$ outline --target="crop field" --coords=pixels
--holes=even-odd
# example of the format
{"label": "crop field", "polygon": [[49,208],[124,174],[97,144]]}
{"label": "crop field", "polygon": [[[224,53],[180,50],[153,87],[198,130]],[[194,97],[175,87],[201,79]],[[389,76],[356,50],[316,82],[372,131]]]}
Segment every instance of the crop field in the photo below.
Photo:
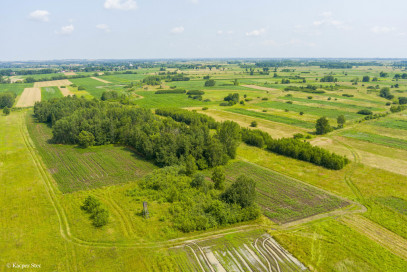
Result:
{"label": "crop field", "polygon": [[132,151],[123,147],[108,146],[96,147],[91,150],[82,150],[75,146],[65,146],[50,144],[49,141],[52,137],[51,131],[46,125],[35,123],[34,120],[28,120],[30,134],[51,174],[58,184],[59,189],[63,192],[66,193],[109,185],[137,180],[154,169],[154,165],[140,158]]}
{"label": "crop field", "polygon": [[389,128],[405,130],[407,130],[407,120],[399,119],[383,119],[372,123],[373,125],[378,126]]}
{"label": "crop field", "polygon": [[63,97],[63,96],[59,88],[57,87],[42,87],[41,90],[41,99],[44,100],[48,100],[54,98],[58,98]]}
{"label": "crop field", "polygon": [[0,84],[0,93],[5,92],[11,92],[17,95],[21,95],[25,88],[29,88],[33,86],[33,84],[27,83],[17,83],[13,84]]}
{"label": "crop field", "polygon": [[257,203],[261,206],[263,213],[273,221],[277,223],[281,224],[337,209],[350,204],[345,201],[314,188],[299,182],[294,179],[279,173],[246,162],[238,161],[225,168],[228,174],[227,178],[232,181],[236,179],[243,172],[251,177],[256,181],[257,189]]}
{"label": "crop field", "polygon": [[213,104],[212,102],[205,102],[192,99],[188,98],[188,95],[184,94],[157,94],[153,91],[138,91],[135,93],[143,97],[143,98],[134,102],[137,105],[147,108],[173,107],[188,107],[205,106]]}
{"label": "crop field", "polygon": [[340,115],[344,115],[346,119],[350,120],[360,118],[360,116],[356,112],[352,112],[340,110],[324,108],[297,104],[290,104],[282,102],[271,101],[269,102],[263,102],[256,104],[259,106],[265,108],[271,108],[276,109],[293,111],[298,113],[302,112],[305,114],[309,114],[319,116],[323,116],[331,118],[336,118]]}
{"label": "crop field", "polygon": [[106,91],[107,90],[102,87],[106,86],[106,84],[97,80],[96,80],[89,78],[79,78],[75,79],[71,79],[71,82],[75,84],[79,87],[80,86],[84,87],[86,92],[87,92],[94,97],[98,99],[99,99],[104,91]]}
{"label": "crop field", "polygon": [[64,79],[66,80],[58,80],[48,81],[36,82],[34,83],[34,87],[40,88],[44,87],[61,86],[67,86],[72,84],[70,80]]}
{"label": "crop field", "polygon": [[361,132],[354,130],[348,130],[341,133],[342,136],[352,138],[369,142],[387,146],[399,149],[407,150],[407,141],[405,140],[374,134],[365,132]]}
{"label": "crop field", "polygon": [[298,126],[298,127],[310,129],[315,127],[316,126],[312,123],[300,120],[287,117],[283,116],[275,115],[261,112],[248,110],[240,108],[231,108],[225,110],[231,112],[263,119],[275,122],[277,122],[289,125]]}
{"label": "crop field", "polygon": [[241,235],[232,235],[222,238],[201,242],[185,244],[182,249],[178,248],[171,250],[177,252],[184,251],[188,257],[188,262],[179,262],[179,268],[183,271],[190,271],[191,262],[196,270],[205,271],[271,271],[309,271],[304,265],[288,252],[268,234],[262,234],[258,230],[249,234]]}
{"label": "crop field", "polygon": [[23,93],[22,94],[19,98],[16,104],[16,107],[30,107],[34,106],[35,102],[40,101],[41,101],[41,89],[39,88],[25,88]]}

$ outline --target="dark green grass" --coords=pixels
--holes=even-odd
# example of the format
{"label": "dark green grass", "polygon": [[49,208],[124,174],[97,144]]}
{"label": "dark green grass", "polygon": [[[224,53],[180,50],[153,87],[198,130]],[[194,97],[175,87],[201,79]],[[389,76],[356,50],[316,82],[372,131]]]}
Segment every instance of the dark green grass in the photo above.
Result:
{"label": "dark green grass", "polygon": [[348,203],[338,198],[299,182],[287,176],[281,174],[246,162],[239,161],[228,165],[225,169],[227,179],[232,181],[242,174],[244,174],[256,181],[257,195],[257,202],[260,206],[264,214],[272,220],[280,224],[326,212],[348,205]]}
{"label": "dark green grass", "polygon": [[381,197],[376,199],[378,202],[406,216],[407,216],[407,201],[403,199],[395,197],[389,196],[391,197]]}
{"label": "dark green grass", "polygon": [[184,94],[157,94],[153,91],[138,91],[135,93],[144,97],[144,98],[135,101],[134,103],[142,107],[150,108],[171,107],[187,107],[202,106],[211,105],[219,102],[205,102],[192,99],[188,98],[188,96]]}
{"label": "dark green grass", "polygon": [[344,115],[347,120],[350,120],[360,118],[360,116],[356,113],[351,112],[332,109],[328,109],[303,105],[295,104],[290,104],[282,102],[272,101],[267,102],[262,102],[255,105],[257,105],[266,108],[270,108],[293,111],[296,112],[302,112],[305,114],[309,114],[319,116],[323,116],[331,118],[336,118],[340,115]]}
{"label": "dark green grass", "polygon": [[21,95],[25,88],[29,88],[34,86],[33,85],[32,83],[13,83],[9,84],[0,84],[0,92],[11,92],[16,94],[17,95]]}
{"label": "dark green grass", "polygon": [[115,74],[113,75],[106,75],[97,76],[97,77],[110,82],[120,84],[127,84],[133,82],[135,82],[141,80],[148,75],[142,74]]}
{"label": "dark green grass", "polygon": [[224,109],[227,111],[244,115],[263,119],[271,121],[276,122],[282,123],[295,126],[309,129],[313,129],[315,126],[315,124],[310,122],[300,120],[287,117],[269,114],[260,112],[252,111],[240,108],[226,108],[228,109]]}
{"label": "dark green grass", "polygon": [[389,101],[386,101],[384,98],[383,101],[379,101],[375,100],[353,97],[348,97],[334,94],[328,93],[324,93],[326,94],[320,94],[329,97],[335,98],[339,98],[342,99],[355,101],[359,102],[363,102],[375,104],[383,106]]}
{"label": "dark green grass", "polygon": [[369,142],[394,148],[400,149],[407,150],[407,141],[401,139],[389,137],[365,132],[360,132],[352,130],[348,130],[343,132],[342,131],[341,135],[349,138],[352,138]]}
{"label": "dark green grass", "polygon": [[128,148],[122,147],[118,147],[111,145],[94,147],[86,149],[79,148],[71,145],[60,145],[48,143],[52,136],[52,131],[47,125],[34,122],[34,119],[29,115],[27,120],[29,132],[39,152],[49,171],[56,181],[61,192],[66,193],[133,181],[138,180],[156,168],[152,163],[145,161]]}
{"label": "dark green grass", "polygon": [[98,99],[100,99],[103,92],[107,90],[103,88],[96,88],[101,86],[103,86],[101,87],[108,85],[104,83],[90,78],[79,78],[77,79],[70,79],[70,80],[72,83],[77,85],[78,87],[81,86],[85,87],[86,91],[93,96]]}
{"label": "dark green grass", "polygon": [[384,127],[389,128],[398,129],[407,130],[407,120],[403,120],[387,119],[382,119],[371,123],[372,125]]}
{"label": "dark green grass", "polygon": [[367,106],[367,107],[350,104],[343,103],[330,101],[326,100],[318,100],[302,98],[292,97],[279,97],[279,99],[281,99],[295,101],[313,104],[329,105],[329,106],[347,109],[356,110],[356,111],[364,109],[369,109],[373,111],[380,111],[384,110],[384,108],[380,108],[372,107]]}
{"label": "dark green grass", "polygon": [[42,87],[41,90],[41,100],[48,100],[54,98],[59,98],[63,97],[63,96],[61,92],[58,87]]}

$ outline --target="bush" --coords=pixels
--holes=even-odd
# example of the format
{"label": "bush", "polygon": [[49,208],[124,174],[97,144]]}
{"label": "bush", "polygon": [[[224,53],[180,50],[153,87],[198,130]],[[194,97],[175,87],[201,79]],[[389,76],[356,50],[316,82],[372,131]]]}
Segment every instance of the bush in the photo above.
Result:
{"label": "bush", "polygon": [[109,211],[102,207],[100,201],[94,197],[92,196],[88,196],[81,207],[81,209],[91,214],[89,218],[93,220],[92,224],[96,227],[100,227],[105,225],[108,223],[109,215]]}
{"label": "bush", "polygon": [[78,89],[79,91],[84,90],[85,90],[87,89],[83,86],[79,86]]}
{"label": "bush", "polygon": [[257,127],[258,124],[257,121],[252,121],[251,123],[251,127]]}
{"label": "bush", "polygon": [[95,138],[93,134],[87,131],[81,131],[81,132],[78,136],[78,140],[79,146],[83,147],[81,148],[86,148],[95,144]]}
{"label": "bush", "polygon": [[154,93],[156,94],[183,94],[187,92],[183,89],[172,89],[170,90],[159,90]]}
{"label": "bush", "polygon": [[267,101],[269,99],[267,97],[263,97],[261,100]]}
{"label": "bush", "polygon": [[215,86],[216,82],[214,81],[216,80],[210,79],[206,81],[204,85],[206,87],[211,87]]}
{"label": "bush", "polygon": [[370,110],[366,109],[361,109],[363,110],[360,110],[356,113],[363,115],[371,115],[374,113]]}
{"label": "bush", "polygon": [[4,115],[9,115],[10,113],[10,109],[8,107],[4,107],[3,112]]}
{"label": "bush", "polygon": [[192,95],[204,95],[205,93],[204,91],[198,90],[191,90],[189,91],[185,94]]}
{"label": "bush", "polygon": [[296,139],[300,139],[305,138],[304,134],[298,133],[297,133],[293,135],[293,138]]}
{"label": "bush", "polygon": [[227,203],[234,204],[239,204],[243,208],[248,207],[254,205],[255,200],[256,196],[256,184],[254,180],[244,175],[240,175],[236,180],[220,197]]}
{"label": "bush", "polygon": [[203,107],[202,110],[208,110],[208,107]]}

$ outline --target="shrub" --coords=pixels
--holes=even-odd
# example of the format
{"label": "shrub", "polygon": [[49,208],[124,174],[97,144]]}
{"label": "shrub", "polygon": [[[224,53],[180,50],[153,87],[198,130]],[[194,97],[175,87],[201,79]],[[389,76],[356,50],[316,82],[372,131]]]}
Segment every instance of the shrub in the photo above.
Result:
{"label": "shrub", "polygon": [[81,90],[85,90],[87,89],[83,86],[79,86],[78,88],[79,92]]}
{"label": "shrub", "polygon": [[210,79],[206,81],[204,85],[206,87],[211,87],[215,86],[216,82],[214,81],[216,80]]}
{"label": "shrub", "polygon": [[251,127],[257,127],[258,123],[257,125],[257,121],[252,121],[251,123]]}
{"label": "shrub", "polygon": [[374,113],[370,110],[366,109],[361,109],[363,110],[360,110],[356,113],[363,115],[371,115]]}
{"label": "shrub", "polygon": [[202,110],[208,110],[208,107],[203,107]]}
{"label": "shrub", "polygon": [[205,93],[204,91],[200,90],[191,90],[189,91],[185,94],[192,95],[204,95]]}
{"label": "shrub", "polygon": [[244,175],[240,175],[236,180],[220,197],[227,203],[234,204],[239,204],[243,208],[248,207],[254,205],[255,200],[256,196],[256,184],[254,180]]}
{"label": "shrub", "polygon": [[10,109],[8,107],[4,107],[3,112],[3,114],[8,115],[10,114]]}
{"label": "shrub", "polygon": [[79,146],[83,147],[81,148],[86,148],[95,144],[95,139],[94,135],[90,132],[86,131],[81,131],[81,132],[78,136],[78,140]]}
{"label": "shrub", "polygon": [[183,89],[171,89],[169,90],[159,90],[154,93],[156,94],[184,94],[186,91]]}

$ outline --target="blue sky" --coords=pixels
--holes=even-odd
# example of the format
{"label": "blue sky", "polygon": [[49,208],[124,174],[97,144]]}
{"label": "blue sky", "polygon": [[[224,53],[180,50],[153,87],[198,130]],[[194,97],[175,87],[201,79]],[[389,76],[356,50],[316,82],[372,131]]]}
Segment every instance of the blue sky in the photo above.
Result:
{"label": "blue sky", "polygon": [[254,0],[248,1],[236,0],[56,0],[0,0],[0,61],[20,60],[76,59],[139,58],[198,58],[259,57],[267,58],[276,57],[302,57],[403,58],[407,57],[407,17],[405,13],[407,9],[407,1],[395,0],[380,1],[376,0],[329,0]]}

